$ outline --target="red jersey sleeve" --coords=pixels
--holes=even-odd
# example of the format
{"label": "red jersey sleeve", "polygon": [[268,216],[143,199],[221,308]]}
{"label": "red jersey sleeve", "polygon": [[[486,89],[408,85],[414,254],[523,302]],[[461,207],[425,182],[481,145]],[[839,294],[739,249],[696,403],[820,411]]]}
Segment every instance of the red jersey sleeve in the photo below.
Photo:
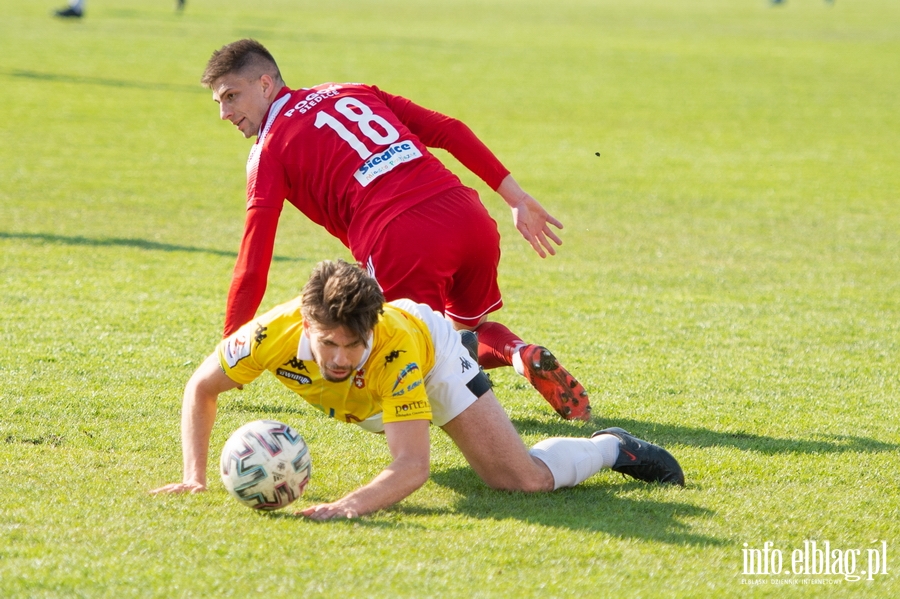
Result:
{"label": "red jersey sleeve", "polygon": [[373,90],[379,95],[401,122],[427,146],[446,150],[468,169],[484,181],[491,189],[496,190],[506,176],[510,173],[484,143],[462,121],[418,105],[406,98],[390,94],[373,86]]}
{"label": "red jersey sleeve", "polygon": [[277,227],[281,209],[272,207],[252,206],[247,209],[244,233],[235,267],[226,305],[224,336],[228,336],[254,317],[264,295],[267,284],[268,273],[272,258]]}

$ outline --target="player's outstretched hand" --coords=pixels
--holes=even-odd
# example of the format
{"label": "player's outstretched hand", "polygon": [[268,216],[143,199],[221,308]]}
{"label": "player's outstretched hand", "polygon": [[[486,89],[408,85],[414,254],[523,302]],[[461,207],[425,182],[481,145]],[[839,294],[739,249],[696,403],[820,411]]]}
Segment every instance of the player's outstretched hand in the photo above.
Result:
{"label": "player's outstretched hand", "polygon": [[150,491],[151,494],[170,494],[193,493],[198,493],[206,490],[206,486],[196,482],[184,482],[180,483],[172,483]]}
{"label": "player's outstretched hand", "polygon": [[543,259],[547,254],[556,255],[556,248],[550,243],[550,239],[557,245],[561,245],[563,240],[549,227],[552,225],[559,229],[563,227],[562,223],[551,215],[531,196],[526,193],[524,197],[518,205],[512,207],[514,223],[517,229]]}
{"label": "player's outstretched hand", "polygon": [[301,511],[295,512],[295,515],[303,516],[313,520],[322,521],[336,519],[353,519],[359,517],[357,511],[348,507],[340,505],[340,502],[326,504],[321,504],[309,507]]}
{"label": "player's outstretched hand", "polygon": [[521,188],[510,174],[502,182],[497,191],[503,198],[512,211],[514,223],[517,229],[524,238],[533,248],[540,257],[545,258],[547,254],[555,255],[556,250],[553,244],[561,245],[562,241],[550,225],[562,230],[563,226],[560,221],[548,213],[539,202]]}

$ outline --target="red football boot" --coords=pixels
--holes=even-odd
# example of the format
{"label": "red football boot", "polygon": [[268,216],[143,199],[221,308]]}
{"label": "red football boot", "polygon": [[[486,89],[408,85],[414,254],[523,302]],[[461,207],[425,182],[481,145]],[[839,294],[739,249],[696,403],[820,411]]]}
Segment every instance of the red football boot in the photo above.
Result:
{"label": "red football boot", "polygon": [[520,348],[520,355],[524,364],[526,378],[563,419],[589,421],[591,417],[591,407],[587,393],[582,385],[564,368],[560,364],[552,353],[544,347],[532,344]]}

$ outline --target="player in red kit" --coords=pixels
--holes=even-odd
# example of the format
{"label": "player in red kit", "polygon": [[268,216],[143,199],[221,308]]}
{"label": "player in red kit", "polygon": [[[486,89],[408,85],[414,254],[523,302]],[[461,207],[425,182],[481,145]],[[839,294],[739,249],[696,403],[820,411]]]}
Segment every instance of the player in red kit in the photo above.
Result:
{"label": "player in red kit", "polygon": [[220,107],[220,117],[233,123],[246,138],[257,136],[247,163],[247,211],[245,229],[228,297],[224,332],[226,336],[254,317],[265,292],[278,221],[285,200],[340,240],[379,283],[387,299],[409,298],[444,313],[456,329],[476,332],[478,360],[485,369],[509,365],[525,376],[560,415],[568,419],[590,419],[590,402],[584,389],[545,347],[526,343],[502,324],[487,321],[487,315],[503,306],[496,275],[500,256],[498,228],[474,190],[469,189],[428,150],[429,146],[444,149],[501,195],[511,208],[517,229],[542,258],[562,242],[554,230],[563,226],[517,184],[509,172],[464,123],[368,85],[332,83],[296,90],[286,87],[273,57],[260,43],[246,38],[225,46],[212,54],[201,80]]}

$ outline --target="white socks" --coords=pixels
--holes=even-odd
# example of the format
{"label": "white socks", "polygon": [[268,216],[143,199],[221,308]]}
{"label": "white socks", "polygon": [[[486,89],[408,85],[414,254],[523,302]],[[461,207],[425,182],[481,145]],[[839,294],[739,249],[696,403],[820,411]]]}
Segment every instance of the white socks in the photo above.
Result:
{"label": "white socks", "polygon": [[582,482],[603,468],[608,468],[614,465],[619,454],[620,440],[612,435],[604,434],[590,439],[576,438],[550,438],[537,443],[530,451],[531,455],[539,459],[547,466],[554,478],[554,489],[574,486]]}
{"label": "white socks", "polygon": [[524,376],[525,374],[525,370],[524,363],[521,357],[521,348],[527,345],[523,343],[514,348],[512,355],[512,365],[514,369],[519,375]]}

